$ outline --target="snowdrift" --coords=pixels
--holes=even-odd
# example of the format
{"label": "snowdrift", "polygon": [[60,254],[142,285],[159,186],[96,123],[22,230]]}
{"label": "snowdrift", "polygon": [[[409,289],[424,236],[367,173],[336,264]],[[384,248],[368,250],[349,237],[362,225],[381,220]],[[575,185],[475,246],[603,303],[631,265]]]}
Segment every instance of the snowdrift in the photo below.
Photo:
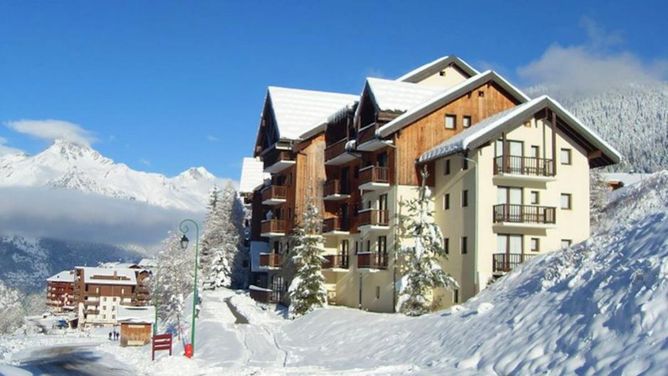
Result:
{"label": "snowdrift", "polygon": [[423,372],[453,372],[483,374],[663,374],[668,367],[668,198],[668,172],[663,171],[620,193],[606,210],[607,219],[597,235],[566,250],[536,258],[500,280],[464,305],[418,318],[366,313],[348,309],[322,309],[284,326],[279,342],[289,353],[288,366],[320,365],[331,369],[370,368],[382,365]]}

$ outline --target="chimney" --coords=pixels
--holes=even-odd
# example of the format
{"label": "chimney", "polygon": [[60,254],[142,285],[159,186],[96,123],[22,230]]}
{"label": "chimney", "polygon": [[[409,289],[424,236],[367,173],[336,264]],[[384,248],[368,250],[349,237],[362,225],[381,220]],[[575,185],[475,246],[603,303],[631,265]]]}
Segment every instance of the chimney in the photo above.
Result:
{"label": "chimney", "polygon": [[118,278],[117,277],[117,272],[118,271],[114,270],[113,275],[114,279]]}

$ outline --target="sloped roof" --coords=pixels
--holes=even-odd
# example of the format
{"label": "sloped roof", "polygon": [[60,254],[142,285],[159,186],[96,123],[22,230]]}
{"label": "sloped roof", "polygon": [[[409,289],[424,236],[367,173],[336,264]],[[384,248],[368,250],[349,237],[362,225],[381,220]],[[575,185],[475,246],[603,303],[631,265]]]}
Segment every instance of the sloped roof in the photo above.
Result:
{"label": "sloped roof", "polygon": [[442,70],[453,64],[455,65],[465,72],[471,77],[480,73],[457,56],[452,55],[442,57],[421,66],[397,78],[397,81],[412,82],[417,82]]}
{"label": "sloped roof", "polygon": [[520,102],[524,102],[529,101],[529,97],[495,72],[490,70],[472,77],[446,90],[440,90],[440,93],[424,100],[405,113],[399,116],[376,130],[377,137],[385,137],[423,117],[437,110],[448,103],[458,98],[468,92],[490,81],[495,82]]}
{"label": "sloped roof", "polygon": [[69,270],[65,270],[58,273],[52,276],[47,279],[48,282],[74,282],[74,275],[73,271]]}
{"label": "sloped roof", "polygon": [[368,77],[367,80],[367,85],[375,103],[381,111],[396,112],[404,112],[420,104],[439,93],[445,91],[445,88],[434,87],[405,82]]}
{"label": "sloped roof", "polygon": [[148,323],[153,324],[155,319],[155,306],[126,306],[120,305],[117,314],[116,318],[118,322],[137,323]]}
{"label": "sloped roof", "polygon": [[242,194],[247,193],[251,193],[259,186],[263,184],[265,178],[269,178],[269,174],[264,173],[263,168],[263,162],[258,159],[250,157],[243,158],[242,168],[239,186],[239,192]]}
{"label": "sloped roof", "polygon": [[548,96],[542,96],[535,99],[489,117],[476,124],[447,140],[421,155],[417,162],[423,163],[427,162],[480,146],[491,139],[496,137],[507,128],[516,127],[531,117],[537,112],[545,108],[551,109],[580,135],[586,140],[605,154],[613,163],[618,163],[621,159],[621,154],[598,135],[583,124],[557,102]]}
{"label": "sloped roof", "polygon": [[355,95],[287,88],[270,86],[268,89],[268,99],[271,104],[276,122],[280,138],[296,140],[303,134],[326,120],[328,116],[345,106],[354,103],[359,97]]}
{"label": "sloped roof", "polygon": [[[135,270],[124,268],[111,268],[89,267],[75,267],[78,269],[83,269],[84,275],[84,283],[88,284],[89,283],[115,285],[136,285],[136,279]],[[123,277],[123,279],[110,279],[115,276],[119,277]],[[95,278],[100,277],[102,278]]]}

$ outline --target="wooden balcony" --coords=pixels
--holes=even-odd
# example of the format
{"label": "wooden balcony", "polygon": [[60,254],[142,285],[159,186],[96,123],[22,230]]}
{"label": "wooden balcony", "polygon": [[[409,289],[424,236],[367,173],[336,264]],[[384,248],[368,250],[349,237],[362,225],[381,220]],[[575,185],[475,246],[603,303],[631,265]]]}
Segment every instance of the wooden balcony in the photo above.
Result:
{"label": "wooden balcony", "polygon": [[376,253],[361,253],[357,255],[357,265],[358,269],[372,269],[383,270],[387,269],[387,257],[382,254]]}
{"label": "wooden balcony", "polygon": [[341,234],[348,234],[350,230],[350,223],[349,218],[341,218],[337,216],[337,217],[328,218],[323,221],[323,228],[322,230],[323,234],[334,234],[332,235]]}
{"label": "wooden balcony", "polygon": [[262,204],[271,206],[275,205],[279,205],[286,202],[287,196],[287,187],[278,185],[272,185],[265,188],[262,192]]}
{"label": "wooden balcony", "polygon": [[556,223],[556,208],[553,207],[526,205],[504,204],[493,205],[493,223],[516,224],[545,225],[552,225]]}
{"label": "wooden balcony", "polygon": [[528,177],[551,178],[555,176],[554,169],[554,161],[550,159],[532,157],[514,156],[511,155],[507,156],[497,156],[494,160],[494,175],[514,175],[520,177]]}
{"label": "wooden balcony", "polygon": [[359,190],[376,190],[389,188],[389,168],[385,167],[373,166],[369,166],[362,168],[359,172]]}
{"label": "wooden balcony", "polygon": [[344,138],[332,144],[327,146],[325,150],[325,165],[340,165],[351,161],[355,159],[355,156],[346,150],[346,146],[349,142],[348,138]]}
{"label": "wooden balcony", "polygon": [[358,216],[358,228],[360,231],[365,230],[384,230],[389,229],[389,214],[387,210],[382,210],[368,209],[366,210],[359,211]]}
{"label": "wooden balcony", "polygon": [[286,233],[286,221],[278,219],[272,219],[268,220],[261,221],[261,237],[267,237],[284,236]]}
{"label": "wooden balcony", "polygon": [[287,150],[274,149],[263,156],[264,166],[264,172],[269,173],[277,173],[289,167],[294,165],[296,162],[293,154],[291,151]]}
{"label": "wooden balcony", "polygon": [[350,192],[349,187],[343,187],[339,179],[333,179],[335,180],[330,180],[325,183],[323,189],[323,200],[333,201],[346,199],[350,197]]}
{"label": "wooden balcony", "polygon": [[360,129],[358,133],[357,142],[358,145],[361,145],[367,142],[371,141],[375,139],[375,132],[377,128],[377,124],[376,123],[372,123]]}
{"label": "wooden balcony", "polygon": [[345,257],[341,254],[337,255],[324,255],[325,260],[322,265],[322,269],[348,269],[349,265],[349,260],[347,256]]}
{"label": "wooden balcony", "polygon": [[520,264],[536,256],[535,254],[527,254],[505,253],[494,253],[493,256],[493,272],[500,273],[504,273],[510,271]]}
{"label": "wooden balcony", "polygon": [[280,254],[274,253],[260,253],[260,267],[267,268],[282,268],[282,258]]}

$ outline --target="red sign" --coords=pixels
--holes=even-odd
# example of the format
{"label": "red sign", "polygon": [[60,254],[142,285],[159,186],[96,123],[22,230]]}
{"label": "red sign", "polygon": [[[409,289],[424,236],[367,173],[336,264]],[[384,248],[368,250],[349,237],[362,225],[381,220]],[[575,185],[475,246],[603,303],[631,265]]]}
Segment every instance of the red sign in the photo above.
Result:
{"label": "red sign", "polygon": [[169,350],[169,355],[172,355],[172,334],[161,334],[153,336],[152,345],[152,360],[155,360],[155,351],[165,350]]}

